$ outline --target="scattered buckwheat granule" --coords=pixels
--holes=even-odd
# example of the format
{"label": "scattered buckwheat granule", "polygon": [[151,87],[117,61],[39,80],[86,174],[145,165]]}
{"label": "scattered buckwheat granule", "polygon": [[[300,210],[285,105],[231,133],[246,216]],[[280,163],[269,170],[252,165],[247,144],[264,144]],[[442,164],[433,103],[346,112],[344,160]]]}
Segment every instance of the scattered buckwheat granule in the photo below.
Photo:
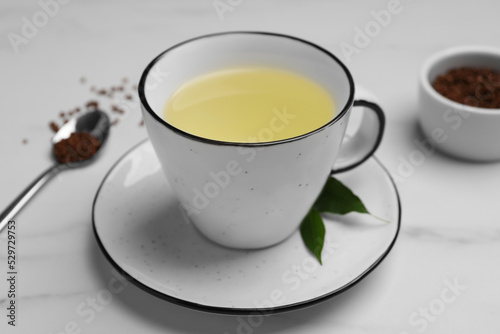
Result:
{"label": "scattered buckwheat granule", "polygon": [[112,121],[110,125],[113,126],[117,125],[119,123],[119,119],[116,119]]}
{"label": "scattered buckwheat granule", "polygon": [[49,125],[52,131],[55,133],[59,130],[59,126],[54,122],[53,121],[49,123]]}
{"label": "scattered buckwheat granule", "polygon": [[124,110],[115,105],[112,105],[112,106],[111,110],[116,113],[123,114],[124,114]]}
{"label": "scattered buckwheat granule", "polygon": [[24,138],[22,141],[22,144],[25,145],[28,143],[28,139]]}
{"label": "scattered buckwheat granule", "polygon": [[434,89],[443,96],[449,99],[459,103],[471,106],[483,108],[500,108],[500,72],[494,70],[490,68],[472,67],[461,67],[452,69],[444,74],[437,77],[433,83]]}
{"label": "scattered buckwheat granule", "polygon": [[133,100],[133,96],[130,94],[126,94],[125,97],[127,100]]}
{"label": "scattered buckwheat granule", "polygon": [[89,109],[98,109],[99,105],[98,101],[92,100],[90,101],[88,101],[85,105],[86,108]]}
{"label": "scattered buckwheat granule", "polygon": [[81,77],[80,79],[80,83],[83,84],[85,84],[87,81],[85,77]]}

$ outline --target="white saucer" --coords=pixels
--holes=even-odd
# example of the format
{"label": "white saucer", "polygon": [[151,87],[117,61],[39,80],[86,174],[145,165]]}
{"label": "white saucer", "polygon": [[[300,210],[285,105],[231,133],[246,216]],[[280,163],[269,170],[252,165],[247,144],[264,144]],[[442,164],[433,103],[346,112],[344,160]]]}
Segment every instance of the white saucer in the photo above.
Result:
{"label": "white saucer", "polygon": [[180,305],[204,311],[231,314],[248,314],[258,311],[275,313],[309,306],[336,295],[351,287],[368,274],[383,260],[394,244],[400,228],[401,208],[396,186],[385,169],[376,159],[372,158],[353,170],[336,176],[358,195],[373,214],[391,221],[387,224],[367,215],[352,213],[345,216],[330,216],[325,220],[326,236],[322,267],[306,248],[298,231],[282,243],[273,247],[255,251],[233,250],[219,246],[206,239],[184,218],[164,176],[150,142],[143,141],[126,153],[111,169],[105,177],[96,194],[93,207],[93,221],[96,238],[105,256],[125,277],[144,290],[161,298]]}

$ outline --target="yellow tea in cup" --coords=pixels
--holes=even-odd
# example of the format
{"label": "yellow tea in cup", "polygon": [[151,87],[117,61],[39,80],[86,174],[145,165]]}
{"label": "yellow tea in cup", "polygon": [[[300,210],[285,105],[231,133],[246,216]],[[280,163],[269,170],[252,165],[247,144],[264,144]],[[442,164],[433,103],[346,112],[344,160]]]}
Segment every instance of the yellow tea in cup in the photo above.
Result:
{"label": "yellow tea in cup", "polygon": [[293,72],[267,67],[238,67],[215,71],[195,78],[187,82],[178,89],[167,102],[164,108],[164,119],[173,126],[185,132],[201,137],[220,141],[245,143],[254,142],[270,142],[299,136],[321,127],[333,119],[336,113],[332,96],[321,86],[308,78]]}

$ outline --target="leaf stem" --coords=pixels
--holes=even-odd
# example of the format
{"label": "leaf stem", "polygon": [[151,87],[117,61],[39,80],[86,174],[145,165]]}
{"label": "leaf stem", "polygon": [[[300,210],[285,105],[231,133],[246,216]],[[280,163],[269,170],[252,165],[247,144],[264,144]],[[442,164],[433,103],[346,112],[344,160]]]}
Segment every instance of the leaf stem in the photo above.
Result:
{"label": "leaf stem", "polygon": [[373,214],[369,213],[369,215],[376,219],[377,219],[388,224],[390,223],[390,220],[387,220]]}

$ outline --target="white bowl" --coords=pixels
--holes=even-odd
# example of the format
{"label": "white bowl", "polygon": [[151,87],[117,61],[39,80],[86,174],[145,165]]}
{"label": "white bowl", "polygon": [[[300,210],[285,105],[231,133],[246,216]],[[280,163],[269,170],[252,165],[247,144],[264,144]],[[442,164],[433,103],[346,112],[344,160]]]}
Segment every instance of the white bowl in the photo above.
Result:
{"label": "white bowl", "polygon": [[[461,46],[442,51],[428,58],[422,65],[419,77],[420,85],[420,121],[422,129],[427,139],[427,143],[450,155],[469,160],[482,161],[500,160],[500,109],[489,109],[469,106],[455,102],[439,94],[432,86],[432,82],[440,75],[453,68],[466,66],[477,67],[488,67],[500,72],[500,49],[486,46]],[[500,89],[500,83],[494,86],[494,89]]]}

